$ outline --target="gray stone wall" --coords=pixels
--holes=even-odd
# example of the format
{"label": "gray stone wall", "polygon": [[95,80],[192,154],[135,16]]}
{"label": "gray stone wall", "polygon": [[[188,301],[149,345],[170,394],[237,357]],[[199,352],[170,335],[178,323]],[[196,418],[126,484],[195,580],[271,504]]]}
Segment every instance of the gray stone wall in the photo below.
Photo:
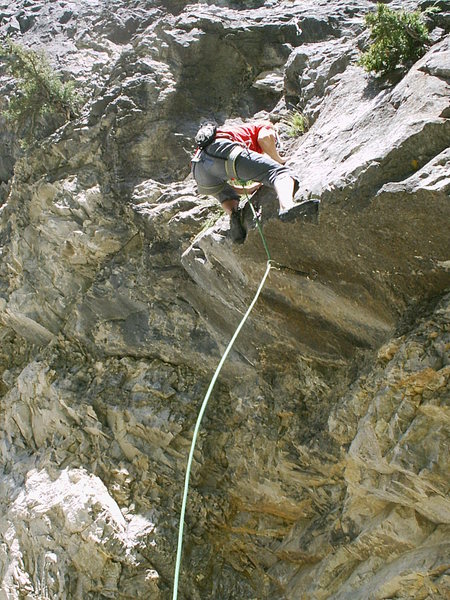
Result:
{"label": "gray stone wall", "polygon": [[[430,22],[433,42],[423,58],[392,80],[378,80],[355,64],[367,41],[363,16],[376,5],[366,0],[338,2],[132,2],[16,2],[0,3],[0,32],[33,49],[44,49],[63,77],[75,79],[86,100],[80,116],[24,152],[13,130],[1,121],[0,174],[0,600],[32,599],[171,598],[181,494],[192,431],[208,382],[265,269],[266,257],[248,205],[245,213],[249,234],[243,246],[231,245],[228,220],[212,198],[199,197],[188,171],[194,133],[202,116],[228,122],[265,117],[277,123],[287,163],[299,177],[302,197],[320,199],[319,222],[280,223],[273,191],[264,188],[254,197],[273,259],[284,268],[274,270],[230,357],[206,412],[195,460],[187,513],[180,597],[198,600],[435,599],[448,595],[448,335],[450,140],[448,2]],[[311,128],[301,137],[289,137],[286,121],[294,109],[306,114]],[[0,71],[0,108],[7,102],[14,83]],[[414,9],[419,3],[392,1],[390,7]]]}

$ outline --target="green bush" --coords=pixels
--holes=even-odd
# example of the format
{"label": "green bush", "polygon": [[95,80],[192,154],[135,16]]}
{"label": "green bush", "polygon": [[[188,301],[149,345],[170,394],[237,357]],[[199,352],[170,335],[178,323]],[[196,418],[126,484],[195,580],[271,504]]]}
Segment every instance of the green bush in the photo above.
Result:
{"label": "green bush", "polygon": [[288,127],[287,133],[289,137],[298,137],[302,135],[307,131],[309,127],[309,123],[307,117],[298,111],[294,111],[290,113],[285,122]]}
{"label": "green bush", "polygon": [[377,13],[369,13],[366,17],[366,23],[370,28],[370,38],[372,43],[367,51],[360,58],[359,63],[368,71],[383,75],[388,74],[398,67],[404,67],[420,58],[426,51],[426,47],[429,42],[429,35],[421,13],[417,11],[413,12],[397,11],[390,9],[383,4],[377,4]]}
{"label": "green bush", "polygon": [[81,97],[76,93],[72,82],[62,82],[57,73],[53,70],[44,54],[29,50],[9,40],[0,45],[0,58],[4,61],[8,73],[13,76],[16,81],[15,92],[3,114],[12,123],[28,143],[37,135],[38,124],[44,130],[43,121],[47,121],[47,130],[49,121],[53,121],[53,129],[76,116],[81,102]]}

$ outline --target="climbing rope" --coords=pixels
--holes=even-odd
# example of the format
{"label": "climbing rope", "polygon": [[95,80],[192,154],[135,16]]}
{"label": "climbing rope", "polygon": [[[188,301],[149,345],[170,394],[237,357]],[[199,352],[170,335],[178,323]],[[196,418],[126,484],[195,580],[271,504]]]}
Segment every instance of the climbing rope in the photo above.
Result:
{"label": "climbing rope", "polygon": [[211,394],[221,370],[233,346],[235,341],[248,318],[264,286],[273,264],[266,241],[255,210],[246,193],[247,202],[250,204],[267,256],[267,263],[266,270],[263,276],[256,293],[253,299],[230,341],[217,367],[202,403],[194,430],[186,471],[180,519],[176,561],[173,591],[173,600],[177,600],[178,594],[178,587],[181,562],[185,514],[189,487],[191,469],[196,443],[202,419],[208,403]]}
{"label": "climbing rope", "polygon": [[248,204],[249,204],[253,213],[254,218],[256,222],[257,228],[259,232],[264,248],[266,252],[267,256],[269,262],[273,263],[270,254],[266,240],[262,230],[258,216],[252,203],[248,197],[246,191],[245,193]]}

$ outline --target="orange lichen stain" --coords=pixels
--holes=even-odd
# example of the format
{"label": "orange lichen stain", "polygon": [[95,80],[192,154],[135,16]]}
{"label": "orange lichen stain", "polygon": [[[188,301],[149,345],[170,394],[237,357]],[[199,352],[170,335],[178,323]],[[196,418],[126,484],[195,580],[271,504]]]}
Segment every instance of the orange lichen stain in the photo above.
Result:
{"label": "orange lichen stain", "polygon": [[377,356],[378,360],[390,361],[395,355],[399,349],[403,340],[399,337],[398,339],[392,340],[380,348]]}
{"label": "orange lichen stain", "polygon": [[417,393],[421,393],[424,389],[437,390],[445,385],[450,372],[450,367],[445,367],[438,371],[437,371],[429,367],[421,371],[412,374],[397,381],[395,387],[400,388],[412,388]]}
{"label": "orange lichen stain", "polygon": [[242,498],[233,497],[231,500],[233,512],[237,513],[244,512],[254,515],[258,514],[269,515],[279,518],[287,522],[295,522],[300,519],[310,517],[312,505],[310,498],[307,498],[294,505],[292,502],[280,502],[276,504],[261,499],[256,503],[245,502]]}

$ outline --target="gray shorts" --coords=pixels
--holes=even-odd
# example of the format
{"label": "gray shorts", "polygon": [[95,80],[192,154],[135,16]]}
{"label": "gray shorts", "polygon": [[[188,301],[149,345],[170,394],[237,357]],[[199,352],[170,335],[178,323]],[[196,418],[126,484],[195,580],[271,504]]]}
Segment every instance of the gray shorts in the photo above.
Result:
{"label": "gray shorts", "polygon": [[[240,144],[224,139],[215,141],[202,151],[192,164],[192,174],[197,183],[199,192],[208,195],[212,195],[222,202],[226,200],[235,199],[239,200],[239,194],[226,182],[229,178],[226,169],[226,161],[232,150]],[[235,161],[235,169],[240,181],[253,181],[260,182],[273,188],[275,180],[279,177],[293,177],[289,169],[269,157],[245,148]]]}

